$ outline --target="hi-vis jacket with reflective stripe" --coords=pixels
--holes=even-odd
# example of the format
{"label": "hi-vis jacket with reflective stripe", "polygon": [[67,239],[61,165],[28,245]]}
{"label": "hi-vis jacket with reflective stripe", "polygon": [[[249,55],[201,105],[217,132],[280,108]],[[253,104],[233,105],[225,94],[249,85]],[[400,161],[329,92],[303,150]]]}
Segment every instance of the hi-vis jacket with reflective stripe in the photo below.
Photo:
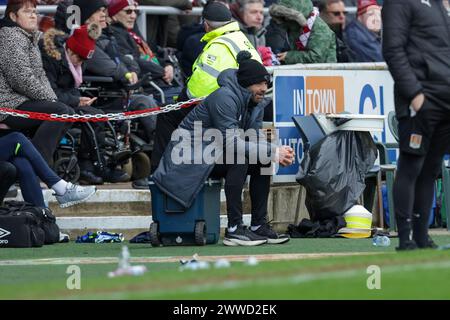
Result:
{"label": "hi-vis jacket with reflective stripe", "polygon": [[221,71],[230,68],[238,68],[236,57],[239,52],[243,50],[249,51],[254,59],[261,62],[260,56],[244,34],[240,30],[237,22],[233,22],[214,30],[204,35],[201,41],[207,42],[207,44],[197,59],[193,66],[193,72],[187,84],[187,93],[189,98],[203,97],[208,95],[219,88],[217,78]]}

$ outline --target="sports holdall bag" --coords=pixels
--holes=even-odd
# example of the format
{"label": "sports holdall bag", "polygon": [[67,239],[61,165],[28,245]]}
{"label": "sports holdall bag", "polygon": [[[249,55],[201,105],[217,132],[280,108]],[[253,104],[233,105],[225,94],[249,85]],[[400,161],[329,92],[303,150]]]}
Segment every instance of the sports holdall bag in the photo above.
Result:
{"label": "sports holdall bag", "polygon": [[51,244],[59,241],[59,228],[56,223],[56,219],[50,209],[37,207],[25,202],[7,201],[0,210],[0,247],[39,247],[44,244]]}

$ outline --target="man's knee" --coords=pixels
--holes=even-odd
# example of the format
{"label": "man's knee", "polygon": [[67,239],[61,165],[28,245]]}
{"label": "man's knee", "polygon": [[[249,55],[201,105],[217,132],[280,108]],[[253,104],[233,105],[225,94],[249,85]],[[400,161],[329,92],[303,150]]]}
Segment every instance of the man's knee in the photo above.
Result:
{"label": "man's knee", "polygon": [[30,176],[35,174],[33,169],[30,163],[26,158],[20,157],[15,157],[12,161],[12,162],[17,169],[17,173],[20,175],[25,177]]}
{"label": "man's knee", "polygon": [[25,136],[23,133],[19,132],[13,132],[8,135],[9,140],[10,139],[15,143],[19,143],[23,144],[29,141]]}

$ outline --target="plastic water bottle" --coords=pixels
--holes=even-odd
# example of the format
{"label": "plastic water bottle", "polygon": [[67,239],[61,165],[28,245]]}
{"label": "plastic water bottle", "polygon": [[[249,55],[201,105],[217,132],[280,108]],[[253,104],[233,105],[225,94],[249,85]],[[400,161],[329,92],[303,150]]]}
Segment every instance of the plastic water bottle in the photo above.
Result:
{"label": "plastic water bottle", "polygon": [[390,241],[389,237],[385,236],[377,235],[373,237],[373,245],[375,246],[382,247],[386,247],[390,246]]}
{"label": "plastic water bottle", "polygon": [[127,246],[123,246],[122,249],[121,256],[119,262],[119,268],[124,269],[126,269],[130,267],[130,254]]}

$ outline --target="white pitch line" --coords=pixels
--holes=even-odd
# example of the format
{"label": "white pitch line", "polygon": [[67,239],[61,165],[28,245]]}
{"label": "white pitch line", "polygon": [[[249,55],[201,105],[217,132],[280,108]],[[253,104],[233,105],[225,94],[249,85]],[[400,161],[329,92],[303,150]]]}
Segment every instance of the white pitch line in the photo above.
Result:
{"label": "white pitch line", "polygon": [[[236,289],[251,285],[254,286],[259,284],[270,285],[268,284],[279,285],[284,283],[287,285],[298,284],[325,279],[329,280],[330,279],[351,278],[356,276],[367,275],[366,269],[361,267],[357,269],[311,273],[307,273],[288,277],[274,277],[261,279],[235,280],[227,280],[220,283],[207,283],[199,285],[193,285],[182,288],[177,288],[177,293],[194,293],[205,292],[218,289],[219,287],[226,290]],[[404,271],[402,272],[421,270],[450,268],[450,261],[444,261],[442,262],[430,262],[419,264],[408,264],[388,266],[381,267],[383,274]],[[149,293],[150,297],[153,293]]]}
{"label": "white pitch line", "polygon": [[[273,285],[280,286],[285,285],[300,284],[319,280],[342,279],[353,278],[359,276],[367,276],[366,267],[359,267],[350,269],[337,271],[331,271],[310,273],[305,273],[289,276],[279,276],[267,278],[228,280],[209,282],[205,282],[201,284],[194,284],[175,288],[167,291],[151,290],[143,288],[136,291],[145,291],[145,298],[149,299],[170,293],[175,291],[178,294],[183,294],[204,293],[210,291],[214,291],[218,289],[227,290],[234,290],[250,286],[254,287],[258,285]],[[450,268],[450,261],[442,261],[440,262],[429,262],[423,263],[383,266],[382,271],[384,275],[388,273],[424,270],[446,269]],[[129,293],[123,292],[115,292],[113,293],[101,292],[101,299],[126,299]],[[100,294],[94,294],[88,297],[86,296],[70,296],[71,299],[96,299]]]}
{"label": "white pitch line", "polygon": [[[348,256],[367,255],[385,254],[386,252],[344,252],[340,253],[308,253],[286,254],[270,254],[254,255],[233,255],[199,256],[199,260],[213,262],[219,259],[226,259],[233,262],[244,262],[251,256],[255,257],[261,261],[279,261],[286,260],[309,259],[314,259],[328,257]],[[0,261],[0,266],[21,266],[46,265],[99,264],[113,264],[118,262],[118,257],[95,257],[91,258],[79,257],[72,257],[68,258],[58,258],[36,259],[1,260]],[[179,256],[177,257],[136,257],[129,259],[133,263],[169,263],[178,262],[182,259],[186,259],[186,256]]]}

